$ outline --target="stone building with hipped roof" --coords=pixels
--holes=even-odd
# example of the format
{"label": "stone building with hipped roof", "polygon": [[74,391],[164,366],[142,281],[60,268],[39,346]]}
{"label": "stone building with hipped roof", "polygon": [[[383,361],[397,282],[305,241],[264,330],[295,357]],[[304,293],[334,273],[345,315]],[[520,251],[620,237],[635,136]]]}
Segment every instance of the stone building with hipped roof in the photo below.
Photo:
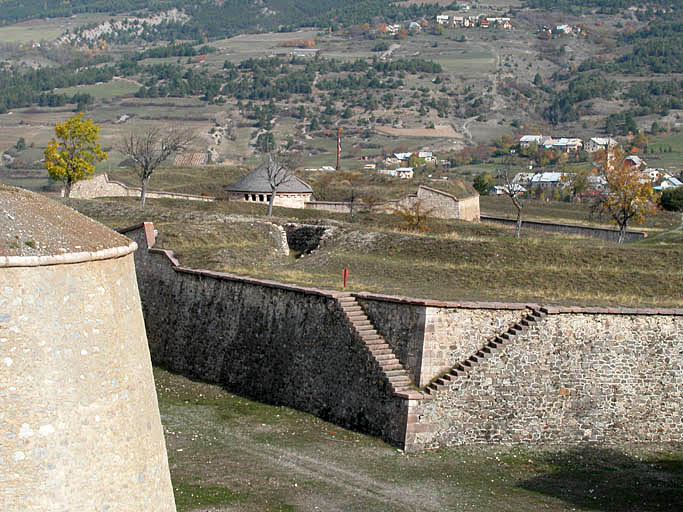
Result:
{"label": "stone building with hipped roof", "polygon": [[[224,188],[230,201],[243,201],[268,204],[272,191],[268,175],[268,160],[265,160],[260,166],[236,183]],[[305,204],[313,200],[313,190],[310,185],[288,172],[288,177],[277,187],[274,202],[274,206],[293,208],[304,208]]]}

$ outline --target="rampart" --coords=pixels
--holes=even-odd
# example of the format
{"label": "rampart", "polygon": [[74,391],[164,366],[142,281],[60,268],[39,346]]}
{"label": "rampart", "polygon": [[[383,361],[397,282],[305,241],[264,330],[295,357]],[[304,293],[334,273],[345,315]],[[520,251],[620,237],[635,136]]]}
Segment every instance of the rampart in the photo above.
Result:
{"label": "rampart", "polygon": [[[70,198],[81,199],[91,199],[103,197],[140,197],[141,193],[141,187],[132,187],[116,181],[110,180],[106,173],[102,173],[94,176],[89,179],[76,182],[72,187],[70,194]],[[160,191],[151,191],[147,190],[147,198],[166,198],[192,200],[210,202],[216,200],[213,197]]]}
{"label": "rampart", "polygon": [[153,226],[146,224],[126,231],[142,248],[135,254],[138,278],[153,362],[190,376],[222,384],[230,390],[258,400],[295,407],[347,427],[376,435],[407,450],[461,444],[491,442],[540,442],[683,441],[683,309],[654,309],[558,308],[534,304],[430,301],[362,293],[333,292],[181,267],[170,252],[153,248]]}
{"label": "rampart", "polygon": [[394,395],[384,379],[377,361],[360,340],[345,317],[333,292],[180,267],[169,251],[145,248],[153,244],[153,229],[148,223],[146,228],[134,229],[125,233],[140,243],[141,250],[136,253],[136,263],[152,361],[183,374],[224,385],[232,391],[269,403],[290,406],[342,425],[379,436],[397,445],[404,445],[408,400]]}
{"label": "rampart", "polygon": [[[522,220],[522,228],[524,228],[570,234],[599,238],[608,241],[618,241],[619,237],[619,231],[614,229],[566,224],[553,223],[538,221],[532,221]],[[498,217],[481,214],[481,221],[507,225],[516,225],[516,220],[503,217]],[[647,233],[643,232],[626,231],[624,241],[632,241],[641,240],[647,237]]]}

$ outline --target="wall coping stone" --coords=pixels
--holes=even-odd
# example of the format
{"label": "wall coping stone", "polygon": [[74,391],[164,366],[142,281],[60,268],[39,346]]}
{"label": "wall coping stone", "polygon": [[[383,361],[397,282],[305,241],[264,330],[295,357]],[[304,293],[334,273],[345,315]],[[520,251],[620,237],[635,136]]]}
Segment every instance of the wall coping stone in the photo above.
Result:
{"label": "wall coping stone", "polygon": [[118,258],[129,254],[135,251],[138,246],[133,240],[127,246],[123,246],[104,249],[97,251],[74,252],[57,255],[33,256],[0,256],[0,268],[15,267],[29,267],[46,266],[64,264],[71,264]]}
{"label": "wall coping stone", "polygon": [[473,309],[521,310],[530,309],[540,309],[541,305],[537,304],[527,303],[495,302],[477,302],[467,301],[463,302],[443,301],[428,299],[414,298],[402,296],[395,296],[363,292],[352,293],[357,298],[362,299],[422,306],[448,308]]}
{"label": "wall coping stone", "polygon": [[614,307],[591,307],[569,306],[545,306],[540,308],[540,311],[549,315],[566,314],[570,313],[577,314],[601,314],[624,315],[656,315],[679,316],[683,316],[683,308],[636,308]]}

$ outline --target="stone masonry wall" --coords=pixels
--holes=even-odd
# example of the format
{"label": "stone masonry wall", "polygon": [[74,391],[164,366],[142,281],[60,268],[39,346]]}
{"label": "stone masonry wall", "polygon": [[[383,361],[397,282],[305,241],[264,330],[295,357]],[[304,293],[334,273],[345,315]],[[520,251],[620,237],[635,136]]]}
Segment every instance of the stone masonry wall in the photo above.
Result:
{"label": "stone masonry wall", "polygon": [[[532,229],[583,236],[587,236],[597,238],[608,241],[618,241],[619,235],[619,231],[615,229],[602,228],[585,226],[534,221],[523,220],[522,224],[522,228]],[[490,222],[512,226],[516,224],[516,219],[511,219],[482,215],[481,220],[485,222]],[[647,235],[645,232],[630,231],[626,231],[624,240],[627,241],[643,240]]]}
{"label": "stone masonry wall", "polygon": [[487,342],[492,340],[495,336],[504,332],[513,324],[521,319],[526,309],[478,309],[427,307],[426,311],[424,345],[422,356],[422,364],[419,385],[423,386],[427,384],[433,379],[476,352]]}
{"label": "stone masonry wall", "polygon": [[412,412],[419,427],[413,427],[415,442],[418,446],[465,444],[484,442],[585,441],[617,441],[621,442],[678,441],[683,440],[683,317],[679,314],[595,314],[567,313],[548,316],[526,334],[507,346],[430,400],[423,400]]}
{"label": "stone masonry wall", "polygon": [[155,249],[147,250],[143,229],[126,232],[142,247],[136,252],[136,265],[152,358],[155,363],[186,375],[221,384],[231,391],[266,402],[290,406],[344,426],[379,436],[392,443],[403,446],[408,401],[392,395],[374,358],[353,331],[336,300],[330,295],[321,291],[205,271],[196,271],[172,266],[171,256],[165,251]]}
{"label": "stone masonry wall", "polygon": [[376,330],[384,337],[401,363],[406,369],[414,382],[418,383],[420,379],[425,322],[425,307],[420,304],[409,304],[379,300],[375,300],[364,294],[357,294],[356,298]]}
{"label": "stone masonry wall", "polygon": [[[141,187],[132,187],[116,181],[109,180],[107,173],[103,173],[86,180],[79,181],[72,186],[70,197],[80,199],[92,199],[102,197],[140,197],[141,193]],[[214,201],[213,197],[168,192],[152,191],[147,191],[147,198],[167,198],[206,201]]]}
{"label": "stone masonry wall", "polygon": [[[262,401],[294,407],[351,428],[377,435],[407,449],[488,442],[683,441],[683,310],[546,308],[533,304],[446,302],[360,293],[353,294],[377,331],[383,336],[413,381],[430,392],[415,390],[393,397],[379,366],[346,319],[333,292],[179,267],[169,252],[157,249],[145,250],[147,240],[154,237],[151,224],[127,233],[141,246],[135,256],[152,360],[184,374],[222,384],[231,390]],[[516,329],[508,341],[486,357],[475,358],[468,373],[430,382],[445,371],[475,353],[487,342],[505,331],[532,310],[548,312],[527,330]]]}
{"label": "stone masonry wall", "polygon": [[520,320],[527,309],[524,304],[493,303],[487,307],[482,303],[451,303],[384,296],[362,293],[357,295],[357,299],[375,327],[385,338],[402,364],[406,367],[414,381],[421,388],[457,363],[470,356],[498,334],[505,332],[511,325]]}
{"label": "stone masonry wall", "polygon": [[121,257],[76,263],[0,268],[0,411],[3,432],[0,441],[0,508],[3,512],[137,510],[176,511],[144,325],[139,303],[133,254]]}
{"label": "stone masonry wall", "polygon": [[459,219],[464,220],[478,222],[480,219],[480,205],[479,196],[473,196],[471,197],[463,198],[459,199]]}

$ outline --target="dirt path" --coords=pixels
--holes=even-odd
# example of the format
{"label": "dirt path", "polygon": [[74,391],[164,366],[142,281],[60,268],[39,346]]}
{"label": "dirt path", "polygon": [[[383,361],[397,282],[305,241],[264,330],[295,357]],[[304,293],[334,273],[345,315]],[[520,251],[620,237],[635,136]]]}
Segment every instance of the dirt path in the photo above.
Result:
{"label": "dirt path", "polygon": [[385,60],[391,57],[392,53],[395,51],[399,48],[400,48],[400,44],[394,43],[390,45],[389,49],[381,53],[380,59]]}
{"label": "dirt path", "polygon": [[[234,488],[235,480],[242,480],[245,473],[262,480],[269,480],[274,488],[289,488],[290,500],[295,502],[298,510],[353,511],[385,510],[408,511],[420,510],[426,512],[443,510],[444,496],[438,487],[407,483],[403,479],[379,478],[357,464],[357,460],[340,458],[338,442],[325,445],[314,443],[292,449],[283,446],[287,443],[255,441],[260,435],[254,432],[241,432],[231,423],[214,424],[213,423],[211,446],[213,470],[212,482],[216,485]],[[206,440],[197,434],[192,434],[188,443],[187,433],[204,431],[211,420],[203,415],[211,412],[205,409],[199,412],[195,409],[179,406],[166,411],[163,420],[166,430],[183,435],[176,441],[172,434],[167,441],[169,453],[188,451],[202,452]],[[218,512],[252,510],[251,506],[240,504],[230,504],[215,508],[205,509]],[[219,461],[219,453],[228,454],[229,461]],[[230,469],[237,466],[242,473],[236,474]],[[464,487],[457,495],[469,494]],[[393,449],[384,447],[381,451],[386,452]],[[452,487],[447,494],[454,495]],[[202,467],[195,471],[204,472]]]}

